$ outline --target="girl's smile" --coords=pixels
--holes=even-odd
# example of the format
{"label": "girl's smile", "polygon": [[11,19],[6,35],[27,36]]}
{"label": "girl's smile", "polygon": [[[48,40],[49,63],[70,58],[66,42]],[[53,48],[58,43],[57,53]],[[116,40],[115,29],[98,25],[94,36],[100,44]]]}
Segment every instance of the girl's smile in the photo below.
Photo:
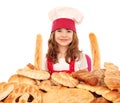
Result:
{"label": "girl's smile", "polygon": [[67,46],[72,42],[73,36],[73,31],[68,29],[62,28],[63,29],[59,29],[55,31],[55,39],[58,44],[62,46]]}

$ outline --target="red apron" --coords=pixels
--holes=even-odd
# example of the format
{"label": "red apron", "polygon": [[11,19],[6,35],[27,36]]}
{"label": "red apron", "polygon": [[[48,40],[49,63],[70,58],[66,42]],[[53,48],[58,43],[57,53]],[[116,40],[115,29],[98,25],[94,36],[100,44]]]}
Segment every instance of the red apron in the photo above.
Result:
{"label": "red apron", "polygon": [[[57,70],[54,70],[53,65],[53,64],[52,60],[51,60],[47,58],[47,66],[50,73],[51,74],[54,72],[66,72],[70,73],[75,71],[74,68],[75,61],[73,60],[72,59],[69,65],[69,70],[59,70],[61,71]],[[90,73],[91,69],[91,59],[86,53],[85,55],[87,62],[88,66],[88,70]]]}
{"label": "red apron", "polygon": [[74,72],[74,65],[75,61],[73,59],[70,63],[69,66],[69,70],[54,70],[53,65],[53,64],[52,60],[51,60],[47,58],[47,66],[50,74],[52,74],[54,72],[65,72],[70,73]]}

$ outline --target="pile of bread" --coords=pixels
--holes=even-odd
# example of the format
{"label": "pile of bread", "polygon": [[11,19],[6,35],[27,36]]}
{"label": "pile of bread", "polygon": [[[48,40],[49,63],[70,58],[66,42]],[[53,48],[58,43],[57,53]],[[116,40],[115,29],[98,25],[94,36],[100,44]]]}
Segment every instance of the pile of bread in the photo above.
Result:
{"label": "pile of bread", "polygon": [[104,69],[94,70],[90,72],[83,70],[78,71],[70,74],[64,72],[54,73],[50,76],[49,72],[41,70],[38,70],[30,63],[21,69],[18,69],[16,74],[12,75],[8,80],[8,82],[1,82],[0,85],[0,103],[120,103],[120,72],[118,67],[111,63],[105,63],[105,67]]}
{"label": "pile of bread", "polygon": [[99,66],[100,62],[99,60],[93,64],[93,71],[89,72],[85,70],[80,70],[69,74],[65,72],[56,72],[51,75],[46,71],[41,70],[43,69],[37,69],[41,67],[41,47],[40,49],[41,41],[41,37],[42,36],[38,35],[36,45],[35,61],[34,65],[30,63],[29,63],[23,68],[17,70],[15,74],[14,74],[9,78],[7,82],[1,82],[0,85],[0,103],[120,103],[120,72],[118,67],[112,63],[105,62],[104,64],[104,68],[100,68]]}

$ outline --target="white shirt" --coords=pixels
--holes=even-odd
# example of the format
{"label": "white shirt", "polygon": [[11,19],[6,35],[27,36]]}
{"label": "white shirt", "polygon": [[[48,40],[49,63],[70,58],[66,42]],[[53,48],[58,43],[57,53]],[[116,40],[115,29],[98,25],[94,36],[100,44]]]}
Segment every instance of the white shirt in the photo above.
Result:
{"label": "white shirt", "polygon": [[[81,70],[87,68],[88,67],[87,62],[85,55],[86,54],[81,53],[80,56],[80,60],[79,61],[75,61],[75,63],[74,67],[75,71]],[[69,70],[69,65],[70,64],[66,63],[65,58],[61,58],[57,61],[59,62],[53,65],[54,70],[60,70],[58,71],[63,70]],[[44,54],[42,64],[42,69],[48,71],[47,66],[47,58],[45,56]]]}

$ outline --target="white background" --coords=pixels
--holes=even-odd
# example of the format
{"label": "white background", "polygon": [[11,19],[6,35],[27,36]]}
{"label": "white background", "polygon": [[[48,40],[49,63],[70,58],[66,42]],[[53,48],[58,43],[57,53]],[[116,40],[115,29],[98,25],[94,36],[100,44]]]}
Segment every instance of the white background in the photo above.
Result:
{"label": "white background", "polygon": [[120,67],[120,51],[119,47],[120,41],[119,37],[120,33],[120,5],[119,0],[0,0],[0,82],[5,81],[7,81],[10,76],[14,74],[15,74],[18,69],[23,68],[29,63],[35,64],[34,63],[34,56],[35,52],[36,36],[37,34],[41,34],[43,38],[43,52],[46,52],[47,48],[47,41],[49,37],[51,28],[51,21],[49,21],[48,16],[48,11],[55,7],[60,6],[69,6],[77,8],[84,14],[84,18],[82,24],[77,26],[77,31],[80,42],[80,47],[83,51],[91,56],[91,51],[89,37],[89,33],[91,32],[95,33],[97,37],[100,50],[101,62],[101,67],[103,67],[105,61],[106,62],[111,62]]}

